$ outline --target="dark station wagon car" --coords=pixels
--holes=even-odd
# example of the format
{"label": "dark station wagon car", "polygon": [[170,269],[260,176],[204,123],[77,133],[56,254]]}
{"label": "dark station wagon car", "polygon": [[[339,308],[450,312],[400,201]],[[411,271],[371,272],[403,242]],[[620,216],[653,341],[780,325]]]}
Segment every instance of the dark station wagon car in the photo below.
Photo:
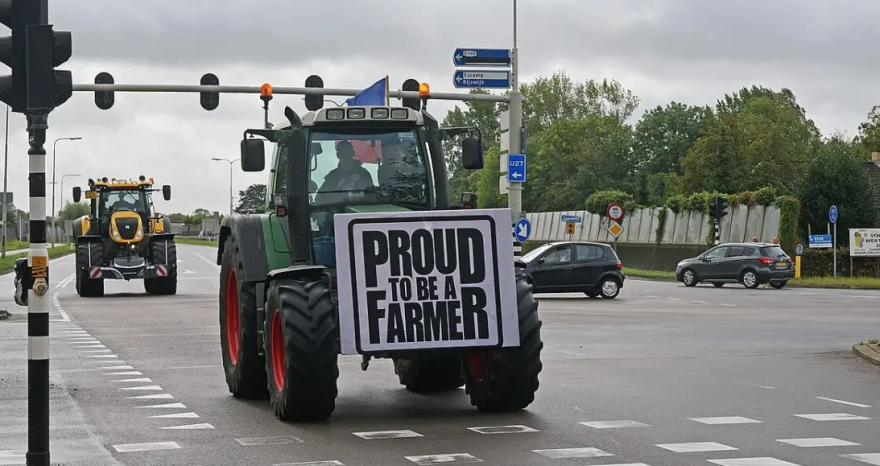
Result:
{"label": "dark station wagon car", "polygon": [[622,264],[612,247],[604,243],[568,241],[569,242],[555,242],[543,245],[522,256],[521,260],[525,267],[518,266],[519,271],[524,271],[533,287],[535,293],[557,293],[582,292],[591,298],[602,297],[606,299],[615,299],[624,285],[625,275],[622,271]]}
{"label": "dark station wagon car", "polygon": [[708,282],[719,288],[729,282],[740,283],[749,288],[756,288],[762,284],[768,283],[775,288],[780,289],[786,285],[787,281],[794,278],[794,270],[791,259],[778,244],[771,243],[728,243],[713,247],[696,257],[680,261],[676,269],[676,279],[690,287],[702,282]]}

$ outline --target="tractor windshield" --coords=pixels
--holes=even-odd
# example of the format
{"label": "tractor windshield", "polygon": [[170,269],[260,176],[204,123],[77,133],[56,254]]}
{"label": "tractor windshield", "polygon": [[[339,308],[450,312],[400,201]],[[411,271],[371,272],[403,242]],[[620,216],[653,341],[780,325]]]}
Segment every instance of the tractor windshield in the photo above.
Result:
{"label": "tractor windshield", "polygon": [[145,193],[141,190],[133,189],[131,190],[105,190],[101,193],[99,210],[108,215],[116,211],[125,210],[135,211],[141,213],[147,212],[147,202]]}
{"label": "tractor windshield", "polygon": [[362,131],[312,132],[309,156],[311,204],[315,206],[349,202],[364,203],[372,202],[421,206],[429,206],[428,188],[429,184],[426,153],[417,131]]}

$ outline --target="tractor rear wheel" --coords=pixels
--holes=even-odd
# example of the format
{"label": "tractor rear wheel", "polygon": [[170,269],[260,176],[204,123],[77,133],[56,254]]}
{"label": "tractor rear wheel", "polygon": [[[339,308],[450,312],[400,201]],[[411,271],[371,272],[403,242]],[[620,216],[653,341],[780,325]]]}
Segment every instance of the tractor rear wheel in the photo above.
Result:
{"label": "tractor rear wheel", "polygon": [[278,418],[283,421],[305,422],[326,420],[333,413],[338,392],[337,382],[339,374],[337,343],[336,309],[331,300],[329,288],[321,281],[307,281],[279,278],[272,282],[267,292],[265,335],[266,370],[271,403]]}
{"label": "tractor rear wheel", "polygon": [[243,260],[235,236],[230,236],[225,242],[221,260],[219,304],[219,316],[222,359],[227,385],[234,397],[245,399],[265,399],[267,394],[266,387],[265,360],[259,353],[256,293],[255,284],[240,282],[239,278],[243,273]]}
{"label": "tractor rear wheel", "polygon": [[159,240],[151,244],[150,255],[150,262],[157,266],[162,266],[165,271],[164,276],[159,276],[152,278],[145,279],[145,290],[149,293],[159,295],[175,295],[177,291],[177,265],[176,244],[171,241],[165,241]]}
{"label": "tractor rear wheel", "polygon": [[490,412],[500,412],[515,411],[523,409],[533,402],[539,385],[538,376],[542,369],[540,354],[543,347],[540,332],[542,323],[538,316],[538,304],[534,298],[531,287],[524,277],[517,277],[516,285],[520,341],[520,346],[468,351],[466,359],[467,367],[467,388],[471,403],[481,411]]}
{"label": "tractor rear wheel", "polygon": [[76,291],[80,297],[102,297],[104,294],[104,282],[103,278],[89,279],[90,265],[99,266],[103,265],[103,250],[100,243],[87,243],[78,245],[75,260],[76,265],[75,282]]}
{"label": "tractor rear wheel", "polygon": [[456,357],[435,357],[431,358],[394,359],[394,369],[399,378],[401,384],[406,386],[406,389],[412,392],[426,394],[454,390],[465,385],[465,380],[461,360]]}

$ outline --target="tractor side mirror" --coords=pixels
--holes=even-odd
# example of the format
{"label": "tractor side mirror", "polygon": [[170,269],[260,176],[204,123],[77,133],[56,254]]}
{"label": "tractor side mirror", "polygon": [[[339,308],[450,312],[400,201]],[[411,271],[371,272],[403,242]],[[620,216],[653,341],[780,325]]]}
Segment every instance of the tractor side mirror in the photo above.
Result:
{"label": "tractor side mirror", "polygon": [[77,187],[73,187],[73,197],[74,203],[79,203],[81,199],[82,192],[80,187],[76,186]]}
{"label": "tractor side mirror", "polygon": [[476,138],[465,138],[462,143],[462,161],[464,169],[481,169],[484,165],[482,147],[480,139]]}
{"label": "tractor side mirror", "polygon": [[169,185],[163,185],[162,190],[163,197],[166,201],[170,201],[171,199],[171,186]]}
{"label": "tractor side mirror", "polygon": [[262,171],[265,167],[265,147],[262,139],[250,138],[241,140],[241,165],[244,172],[257,172]]}

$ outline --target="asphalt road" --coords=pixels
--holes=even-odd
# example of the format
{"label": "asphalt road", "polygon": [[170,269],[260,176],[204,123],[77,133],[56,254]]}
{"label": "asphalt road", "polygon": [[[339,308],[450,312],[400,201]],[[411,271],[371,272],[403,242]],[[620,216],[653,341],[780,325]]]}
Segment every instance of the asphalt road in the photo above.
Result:
{"label": "asphalt road", "polygon": [[[470,406],[462,390],[441,396],[418,396],[403,390],[387,361],[373,361],[367,372],[361,372],[358,358],[341,357],[340,397],[331,421],[315,425],[288,425],[276,420],[267,402],[245,402],[233,399],[226,388],[221,366],[218,316],[218,269],[211,248],[180,245],[180,294],[172,297],[145,297],[141,282],[108,282],[105,299],[78,299],[71,281],[60,281],[53,325],[53,461],[65,464],[184,465],[308,465],[383,466],[429,464],[664,466],[710,465],[733,466],[835,466],[880,465],[880,370],[849,354],[852,343],[880,336],[880,293],[831,290],[771,289],[746,290],[740,286],[686,288],[679,284],[629,280],[617,300],[589,299],[579,295],[539,296],[543,322],[544,369],[536,402],[523,412],[509,415],[483,415]],[[20,452],[26,448],[25,328],[20,310],[13,320],[0,326],[0,464],[22,464]],[[53,269],[53,276],[66,277],[72,273],[72,259],[62,259]],[[479,427],[519,426],[495,434]]]}

